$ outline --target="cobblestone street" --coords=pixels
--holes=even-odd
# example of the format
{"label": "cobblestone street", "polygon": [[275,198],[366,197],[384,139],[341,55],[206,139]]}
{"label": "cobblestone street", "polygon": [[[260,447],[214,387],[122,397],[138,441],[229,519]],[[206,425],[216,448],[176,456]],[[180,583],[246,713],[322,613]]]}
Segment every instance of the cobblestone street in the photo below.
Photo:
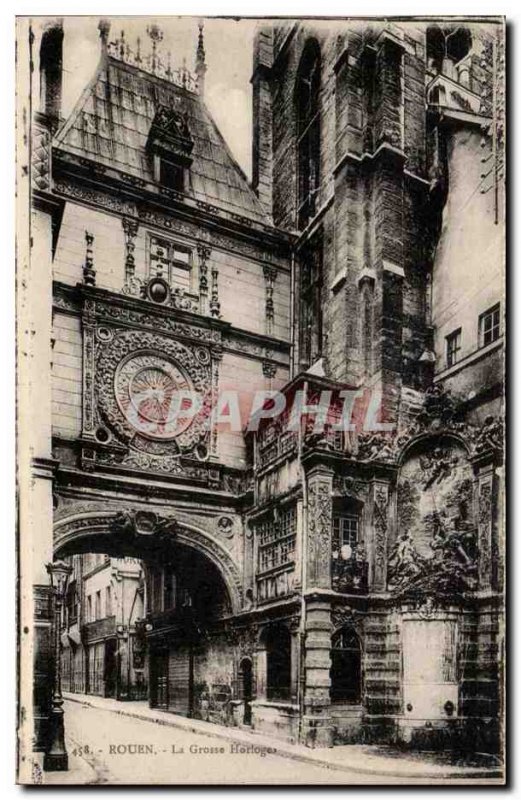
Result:
{"label": "cobblestone street", "polygon": [[[435,784],[472,782],[480,784],[479,770],[460,770],[407,759],[395,759],[371,754],[370,748],[344,747],[313,751],[245,732],[230,731],[229,738],[222,727],[166,715],[164,724],[134,715],[158,714],[142,703],[115,704],[102,698],[88,698],[93,705],[67,700],[65,704],[65,721],[68,744],[70,768],[68,773],[45,773],[44,783],[135,784],[214,784],[241,783],[258,785],[287,784],[382,784],[401,784],[405,782]],[[197,727],[204,730],[205,726],[216,733],[197,732]],[[401,770],[395,776],[389,774],[394,770]],[[493,774],[486,775],[489,783]]]}

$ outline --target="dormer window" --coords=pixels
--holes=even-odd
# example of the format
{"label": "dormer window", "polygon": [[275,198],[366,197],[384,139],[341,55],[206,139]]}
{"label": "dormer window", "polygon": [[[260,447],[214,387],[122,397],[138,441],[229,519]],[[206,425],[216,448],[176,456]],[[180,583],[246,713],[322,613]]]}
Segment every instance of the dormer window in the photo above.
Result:
{"label": "dormer window", "polygon": [[171,162],[164,158],[157,156],[159,176],[158,177],[160,184],[165,187],[180,192],[184,191],[184,181],[185,171],[183,167],[177,164]]}
{"label": "dormer window", "polygon": [[147,147],[153,161],[154,180],[164,188],[174,191],[181,192],[186,191],[188,172],[192,162],[191,154],[193,147],[193,141],[189,129],[186,115],[177,108],[168,108],[164,106],[159,106],[151,126],[148,139]]}

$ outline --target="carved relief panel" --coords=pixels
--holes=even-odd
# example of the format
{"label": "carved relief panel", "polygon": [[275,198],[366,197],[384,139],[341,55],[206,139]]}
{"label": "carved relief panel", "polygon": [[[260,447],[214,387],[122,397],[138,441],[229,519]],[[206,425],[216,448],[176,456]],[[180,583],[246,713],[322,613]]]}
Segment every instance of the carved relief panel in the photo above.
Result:
{"label": "carved relief panel", "polygon": [[333,479],[332,474],[325,470],[310,474],[308,488],[308,587],[331,588],[332,529],[333,508],[332,503],[332,491]]}
{"label": "carved relief panel", "polygon": [[390,588],[399,591],[427,591],[449,596],[456,592],[475,587],[477,547],[474,508],[474,486],[472,469],[464,449],[455,439],[446,438],[434,446],[431,441],[422,449],[410,456],[401,468],[397,488],[397,536],[391,551],[388,566],[388,580]]}

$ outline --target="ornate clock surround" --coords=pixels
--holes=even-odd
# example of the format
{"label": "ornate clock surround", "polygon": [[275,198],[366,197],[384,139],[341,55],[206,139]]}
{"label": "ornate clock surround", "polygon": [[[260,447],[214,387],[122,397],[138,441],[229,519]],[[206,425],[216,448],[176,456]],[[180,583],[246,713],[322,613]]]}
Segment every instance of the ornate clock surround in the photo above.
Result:
{"label": "ornate clock surround", "polygon": [[[102,302],[85,298],[83,313],[83,415],[82,438],[103,445],[132,451],[161,460],[184,455],[204,460],[216,454],[216,439],[210,432],[208,422],[210,410],[217,391],[219,362],[221,357],[220,340],[215,331],[205,331],[194,326],[182,326],[182,333],[190,333],[193,327],[194,341],[176,336],[174,325],[171,336],[165,329],[165,319],[157,319],[157,327],[149,314],[142,320],[149,329],[137,327],[133,329],[117,324],[119,320],[115,312],[124,313],[125,309],[111,309]],[[170,402],[176,389],[195,393],[202,399],[202,407],[192,418],[174,420]],[[110,432],[110,443],[102,442],[97,433],[100,428]]]}

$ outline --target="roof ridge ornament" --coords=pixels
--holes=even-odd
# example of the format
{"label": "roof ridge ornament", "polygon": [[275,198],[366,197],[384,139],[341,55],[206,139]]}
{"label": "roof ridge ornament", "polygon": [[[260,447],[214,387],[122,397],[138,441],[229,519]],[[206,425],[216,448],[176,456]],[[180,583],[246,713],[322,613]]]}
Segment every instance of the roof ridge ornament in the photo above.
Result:
{"label": "roof ridge ornament", "polygon": [[204,21],[199,19],[198,26],[199,33],[198,36],[198,43],[196,53],[196,58],[195,73],[197,77],[197,88],[200,95],[204,96],[205,75],[207,70],[207,66],[205,60],[204,35]]}
{"label": "roof ridge ornament", "polygon": [[107,52],[108,42],[108,37],[110,33],[111,24],[109,20],[105,19],[100,19],[98,26],[99,33],[101,41],[102,52],[105,54]]}
{"label": "roof ridge ornament", "polygon": [[158,65],[157,48],[158,43],[162,41],[164,37],[162,30],[155,23],[147,27],[146,32],[152,42],[151,67],[152,74],[156,74],[156,70]]}
{"label": "roof ridge ornament", "polygon": [[172,60],[170,50],[164,58],[158,44],[163,41],[164,36],[162,30],[155,24],[147,26],[146,32],[152,43],[152,49],[148,55],[143,55],[141,47],[142,41],[138,36],[135,50],[130,47],[123,31],[118,39],[108,42],[108,36],[111,24],[104,20],[99,23],[100,35],[104,52],[114,59],[127,64],[193,93],[197,93],[199,84],[196,74],[187,69],[185,64],[177,68],[172,68]]}

